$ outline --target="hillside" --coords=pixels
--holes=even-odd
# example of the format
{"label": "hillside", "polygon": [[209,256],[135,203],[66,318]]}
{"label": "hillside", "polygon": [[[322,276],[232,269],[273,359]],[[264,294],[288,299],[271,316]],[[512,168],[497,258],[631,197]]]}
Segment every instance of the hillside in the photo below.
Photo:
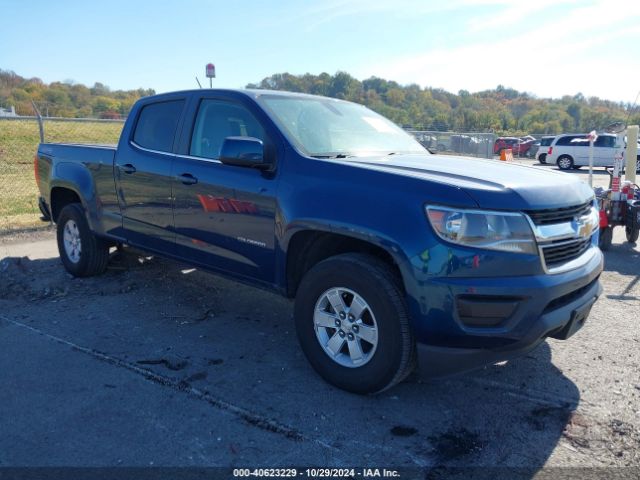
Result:
{"label": "hillside", "polygon": [[142,96],[151,95],[155,93],[153,89],[122,90],[112,91],[106,86],[101,83],[95,83],[93,87],[89,87],[69,81],[46,84],[38,78],[26,79],[13,72],[0,69],[0,108],[14,106],[18,115],[34,115],[31,100],[34,101],[43,115],[54,117],[101,118],[121,118],[127,115],[134,102]]}
{"label": "hillside", "polygon": [[[311,93],[346,99],[364,104],[403,126],[426,130],[495,132],[501,134],[555,133],[601,129],[610,123],[629,119],[629,123],[640,123],[640,108],[595,97],[586,98],[580,93],[558,99],[538,98],[530,94],[499,86],[495,89],[472,93],[462,90],[455,94],[441,89],[423,88],[417,85],[401,85],[396,82],[374,77],[360,81],[345,72],[337,72],[334,76],[327,73],[296,75],[285,73],[275,74],[247,87]],[[91,87],[69,81],[46,84],[37,78],[26,79],[13,72],[0,69],[0,107],[15,106],[18,115],[33,115],[31,100],[35,102],[43,114],[54,117],[120,118],[126,116],[134,102],[142,96],[154,94],[154,89],[119,90],[113,91],[101,83],[96,83]]]}
{"label": "hillside", "polygon": [[586,98],[580,93],[558,99],[544,99],[501,86],[493,90],[472,93],[462,90],[455,94],[440,89],[422,88],[417,85],[402,86],[395,82],[373,77],[363,81],[358,80],[343,71],[332,76],[326,73],[318,74],[293,75],[286,73],[272,75],[255,84],[249,84],[247,88],[261,88],[310,93],[346,99],[364,104],[403,126],[419,129],[443,131],[447,130],[475,132],[493,131],[500,134],[555,133],[600,129],[615,121],[626,121],[630,113],[630,123],[640,123],[640,108],[595,97]]}

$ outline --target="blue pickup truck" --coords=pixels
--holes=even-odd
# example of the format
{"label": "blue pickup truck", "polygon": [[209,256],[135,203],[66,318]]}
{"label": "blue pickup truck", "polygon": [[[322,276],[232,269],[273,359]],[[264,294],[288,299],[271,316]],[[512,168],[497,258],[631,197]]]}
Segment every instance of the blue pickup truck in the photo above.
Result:
{"label": "blue pickup truck", "polygon": [[41,208],[57,225],[57,238],[62,265],[74,276],[97,275],[106,269],[111,247],[126,244],[295,298],[294,317],[298,339],[311,365],[327,382],[357,394],[380,392],[403,380],[419,364],[422,371],[439,375],[476,367],[524,354],[548,337],[566,339],[582,326],[601,291],[602,254],[598,248],[598,213],[591,188],[570,175],[488,160],[432,155],[396,125],[361,105],[330,98],[273,91],[213,89],[169,93],[140,99],[131,111],[117,147],[43,143],[39,146],[35,166]]}

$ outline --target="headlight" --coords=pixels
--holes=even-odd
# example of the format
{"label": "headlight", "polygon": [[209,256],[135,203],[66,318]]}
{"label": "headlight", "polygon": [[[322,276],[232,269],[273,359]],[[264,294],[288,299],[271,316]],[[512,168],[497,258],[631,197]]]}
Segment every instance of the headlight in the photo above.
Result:
{"label": "headlight", "polygon": [[520,253],[539,254],[532,229],[523,214],[506,212],[454,209],[437,206],[427,206],[426,210],[429,221],[439,237],[449,242],[470,247]]}

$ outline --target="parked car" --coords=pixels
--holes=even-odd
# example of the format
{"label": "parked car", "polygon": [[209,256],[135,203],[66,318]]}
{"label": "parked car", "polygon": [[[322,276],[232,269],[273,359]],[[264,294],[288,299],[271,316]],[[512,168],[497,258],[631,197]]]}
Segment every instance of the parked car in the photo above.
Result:
{"label": "parked car", "polygon": [[531,158],[535,158],[540,147],[541,141],[539,140],[535,140],[537,141],[534,141],[527,153],[527,156]]}
{"label": "parked car", "polygon": [[531,148],[534,144],[536,140],[535,138],[530,136],[519,138],[519,142],[512,147],[512,153],[517,156],[530,156],[529,153]]}
{"label": "parked car", "polygon": [[499,155],[501,154],[502,150],[507,149],[513,149],[520,141],[520,139],[515,137],[499,137],[494,141],[493,153]]}
{"label": "parked car", "polygon": [[41,207],[57,225],[57,242],[62,264],[73,276],[84,277],[105,272],[111,247],[126,244],[294,298],[294,323],[301,348],[314,369],[330,384],[357,393],[380,392],[405,379],[418,363],[430,373],[467,370],[527,353],[546,338],[567,339],[581,328],[601,291],[599,280],[604,261],[598,246],[598,215],[592,190],[577,178],[502,162],[429,154],[413,137],[367,107],[340,100],[309,95],[257,90],[191,90],[147,97],[137,101],[126,121],[117,147],[41,143],[34,161]]}
{"label": "parked car", "polygon": [[[578,169],[583,166],[589,166],[589,143],[588,134],[567,134],[557,136],[552,142],[548,150],[546,158],[546,163],[555,163],[561,170]],[[612,166],[616,156],[624,155],[625,147],[618,140],[616,134],[599,134],[594,142],[593,163],[594,167],[605,167]],[[637,169],[640,173],[640,154],[637,161]]]}
{"label": "parked car", "polygon": [[556,137],[554,136],[546,136],[541,138],[539,147],[535,153],[535,158],[539,163],[544,164],[546,163],[546,159],[548,152],[548,148]]}

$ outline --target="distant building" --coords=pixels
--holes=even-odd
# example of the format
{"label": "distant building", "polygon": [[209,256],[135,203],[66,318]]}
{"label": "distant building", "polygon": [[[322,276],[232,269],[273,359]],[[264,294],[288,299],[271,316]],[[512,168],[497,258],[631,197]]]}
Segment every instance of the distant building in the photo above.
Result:
{"label": "distant building", "polygon": [[9,109],[0,107],[0,117],[16,117],[17,115],[15,111],[15,107],[11,106]]}

